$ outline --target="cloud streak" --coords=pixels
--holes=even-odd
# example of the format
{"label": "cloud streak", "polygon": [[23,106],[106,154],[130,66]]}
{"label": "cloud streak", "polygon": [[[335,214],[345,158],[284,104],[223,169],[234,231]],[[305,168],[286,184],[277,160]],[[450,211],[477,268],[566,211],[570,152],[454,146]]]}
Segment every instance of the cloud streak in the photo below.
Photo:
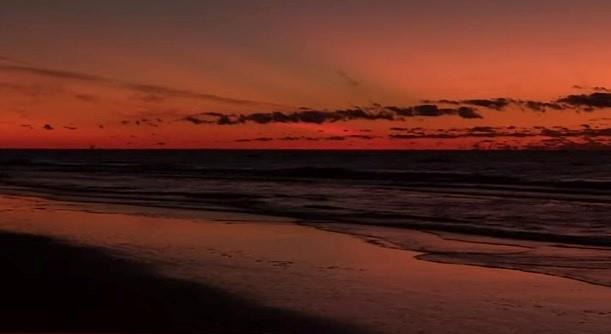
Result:
{"label": "cloud streak", "polygon": [[146,94],[153,94],[161,98],[183,98],[209,101],[236,105],[260,107],[283,108],[287,107],[272,103],[227,97],[181,89],[158,85],[134,83],[85,73],[42,68],[19,63],[10,65],[0,64],[0,71],[7,72],[14,72],[59,79],[95,83],[126,89]]}
{"label": "cloud streak", "polygon": [[357,80],[352,77],[345,72],[340,70],[338,71],[337,72],[338,76],[343,79],[346,83],[352,87],[357,87],[361,85],[361,83]]}
{"label": "cloud streak", "polygon": [[31,65],[30,63],[17,59],[10,57],[0,55],[0,61],[2,61],[14,64],[27,65]]}

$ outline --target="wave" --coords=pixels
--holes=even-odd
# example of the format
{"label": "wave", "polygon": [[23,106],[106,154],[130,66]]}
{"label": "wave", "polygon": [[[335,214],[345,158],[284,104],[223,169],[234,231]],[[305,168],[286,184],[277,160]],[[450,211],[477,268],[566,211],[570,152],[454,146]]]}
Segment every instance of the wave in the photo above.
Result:
{"label": "wave", "polygon": [[341,181],[374,182],[385,184],[403,185],[429,187],[450,185],[454,186],[467,185],[480,185],[490,190],[497,189],[540,191],[546,192],[560,190],[567,192],[587,194],[611,194],[611,181],[599,180],[532,180],[523,177],[464,172],[458,171],[453,172],[435,171],[408,171],[366,170],[352,168],[332,167],[319,167],[311,166],[287,168],[268,168],[264,169],[250,168],[209,168],[198,165],[191,165],[178,163],[153,164],[149,163],[145,164],[121,162],[64,162],[40,160],[14,159],[0,161],[4,171],[0,176],[6,176],[8,171],[41,171],[63,173],[88,173],[109,174],[118,173],[135,177],[150,177],[161,176],[175,178],[199,178],[267,180],[288,181],[292,180],[321,181],[336,180]]}
{"label": "wave", "polygon": [[[0,188],[0,192],[20,195],[29,194],[46,196],[55,199],[86,202],[135,205],[135,206],[212,211],[230,211],[262,215],[286,217],[310,222],[343,223],[371,225],[420,230],[449,232],[462,234],[514,239],[540,241],[581,245],[611,247],[611,234],[569,234],[561,230],[555,231],[539,231],[530,229],[519,224],[510,224],[503,226],[489,225],[483,221],[466,217],[454,217],[411,214],[407,212],[396,213],[372,210],[365,213],[345,205],[331,205],[328,196],[321,195],[299,196],[291,196],[279,194],[269,194],[265,196],[238,192],[204,191],[142,191],[129,189],[71,186],[52,186],[38,187],[4,183]],[[324,204],[300,204],[305,199],[319,202]],[[277,205],[277,201],[283,201],[294,205]]]}
{"label": "wave", "polygon": [[199,210],[226,210],[289,217],[306,220],[348,222],[418,229],[437,230],[499,237],[604,246],[611,245],[611,227],[608,222],[611,205],[611,155],[573,155],[521,153],[486,154],[456,153],[294,152],[152,152],[14,152],[10,154],[0,151],[0,192],[19,194],[33,194],[71,200]]}

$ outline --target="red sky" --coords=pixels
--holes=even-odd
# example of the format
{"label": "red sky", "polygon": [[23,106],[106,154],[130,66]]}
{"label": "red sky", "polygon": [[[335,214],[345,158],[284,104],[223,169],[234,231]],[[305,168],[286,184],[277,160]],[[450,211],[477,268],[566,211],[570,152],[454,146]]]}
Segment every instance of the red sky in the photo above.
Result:
{"label": "red sky", "polygon": [[602,1],[515,1],[508,3],[485,1],[362,1],[289,3],[282,1],[229,1],[206,3],[199,1],[6,1],[0,15],[0,147],[81,147],[300,148],[608,148],[611,144],[611,46],[605,42],[605,31],[611,31],[611,2]]}

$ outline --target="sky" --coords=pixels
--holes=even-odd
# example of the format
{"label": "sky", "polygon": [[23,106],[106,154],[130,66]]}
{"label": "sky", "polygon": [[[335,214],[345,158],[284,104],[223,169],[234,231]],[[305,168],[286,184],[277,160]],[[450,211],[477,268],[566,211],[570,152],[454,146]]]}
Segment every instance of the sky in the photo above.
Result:
{"label": "sky", "polygon": [[369,149],[611,149],[611,44],[606,42],[606,32],[611,31],[611,1],[476,1],[442,0],[420,1],[247,1],[135,0],[131,1],[3,0],[0,4],[0,148],[296,148]]}

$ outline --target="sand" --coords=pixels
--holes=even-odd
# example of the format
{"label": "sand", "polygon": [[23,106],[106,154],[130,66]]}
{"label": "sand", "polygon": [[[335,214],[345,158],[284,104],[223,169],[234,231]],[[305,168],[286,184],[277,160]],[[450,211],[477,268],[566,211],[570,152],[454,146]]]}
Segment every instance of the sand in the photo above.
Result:
{"label": "sand", "polygon": [[[157,277],[141,295],[148,296],[158,289],[162,295],[171,296],[165,280],[181,282],[201,291],[200,296],[210,295],[231,305],[240,305],[254,314],[255,322],[265,319],[264,323],[283,321],[293,329],[271,328],[271,332],[295,332],[294,327],[306,332],[355,332],[356,328],[371,332],[386,333],[608,333],[611,328],[611,289],[570,279],[512,270],[430,262],[417,259],[422,253],[386,247],[354,236],[262,217],[219,213],[207,214],[97,205],[70,204],[32,198],[2,197],[0,201],[0,231],[42,236],[70,244],[73,250],[94,248],[105,256],[146,267],[147,275]],[[206,308],[193,307],[188,298],[176,302],[162,298],[156,303],[192,314],[197,320],[209,313]],[[235,319],[221,324],[239,323],[244,313],[234,311],[232,307],[219,307],[223,319]],[[248,321],[246,326],[226,329],[240,332],[257,332]],[[29,248],[30,244],[12,243],[13,252]],[[310,330],[325,325],[325,330]],[[113,265],[104,265],[110,272]],[[127,271],[119,265],[118,272]],[[341,325],[356,326],[347,329]]]}
{"label": "sand", "polygon": [[226,292],[193,282],[158,275],[150,266],[114,257],[99,249],[69,245],[50,238],[12,233],[0,233],[0,267],[2,271],[0,278],[0,332],[27,333],[217,333],[315,333],[319,332],[338,333],[359,333],[359,329],[328,320],[271,307],[265,307]]}

